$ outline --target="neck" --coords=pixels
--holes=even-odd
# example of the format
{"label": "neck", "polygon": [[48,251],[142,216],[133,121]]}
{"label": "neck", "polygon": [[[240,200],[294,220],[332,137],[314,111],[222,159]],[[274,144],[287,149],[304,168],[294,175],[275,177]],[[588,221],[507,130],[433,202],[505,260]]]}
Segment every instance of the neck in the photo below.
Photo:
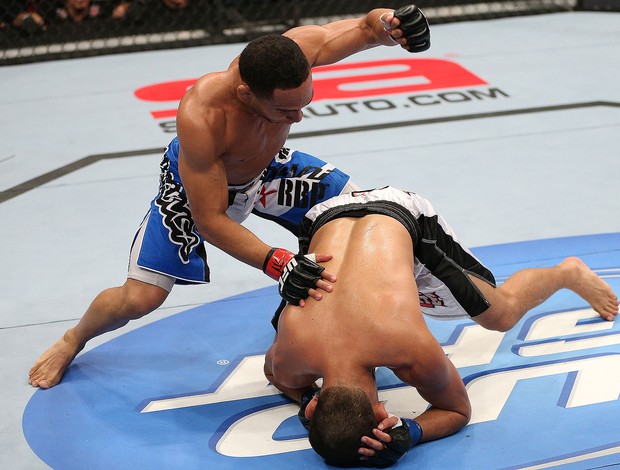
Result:
{"label": "neck", "polygon": [[344,367],[340,363],[332,373],[324,373],[322,388],[326,388],[338,386],[353,387],[360,388],[366,392],[373,406],[378,402],[378,397],[374,369],[358,368],[359,367],[352,368]]}

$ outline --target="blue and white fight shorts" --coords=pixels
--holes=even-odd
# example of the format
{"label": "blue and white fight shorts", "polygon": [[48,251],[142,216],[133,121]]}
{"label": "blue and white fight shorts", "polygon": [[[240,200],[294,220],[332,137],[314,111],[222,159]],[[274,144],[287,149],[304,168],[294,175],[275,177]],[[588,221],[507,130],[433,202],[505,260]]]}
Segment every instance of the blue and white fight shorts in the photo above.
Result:
{"label": "blue and white fight shorts", "polygon": [[[130,260],[128,277],[159,286],[169,291],[175,283],[179,284],[208,283],[210,278],[204,238],[200,236],[193,221],[185,191],[180,178],[178,168],[179,143],[176,136],[166,150],[162,159],[159,190],[134,239]],[[354,189],[349,176],[331,165],[311,155],[283,148],[263,173],[249,183],[238,186],[229,186],[229,207],[226,214],[232,219],[241,223],[252,213],[275,222],[297,235],[304,215],[315,204]]]}
{"label": "blue and white fight shorts", "polygon": [[437,212],[429,201],[414,193],[404,191],[391,187],[364,191],[354,191],[349,194],[344,194],[320,203],[308,211],[303,220],[299,239],[301,251],[307,253],[310,241],[318,229],[330,221],[342,217],[362,217],[369,214],[380,214],[392,217],[400,222],[409,232],[413,241],[414,263],[414,274],[418,288],[421,308],[424,314],[440,319],[448,319],[473,317],[487,310],[490,305],[471,279],[470,275],[483,280],[493,286],[497,285],[493,275],[466,247],[462,246],[453,230]]}

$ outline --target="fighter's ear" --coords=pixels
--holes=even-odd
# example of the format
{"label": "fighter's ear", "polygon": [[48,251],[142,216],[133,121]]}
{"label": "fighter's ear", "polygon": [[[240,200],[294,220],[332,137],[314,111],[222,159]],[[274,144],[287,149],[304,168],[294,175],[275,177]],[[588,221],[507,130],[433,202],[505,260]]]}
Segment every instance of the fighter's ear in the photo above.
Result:
{"label": "fighter's ear", "polygon": [[388,418],[390,415],[387,411],[385,407],[385,402],[381,401],[380,401],[373,405],[374,412],[378,422],[382,422],[383,420]]}
{"label": "fighter's ear", "polygon": [[247,102],[253,95],[252,91],[246,83],[243,82],[237,86],[236,91],[237,95],[243,102]]}
{"label": "fighter's ear", "polygon": [[318,401],[318,395],[315,395],[308,403],[305,410],[305,417],[310,420],[311,420],[317,405]]}

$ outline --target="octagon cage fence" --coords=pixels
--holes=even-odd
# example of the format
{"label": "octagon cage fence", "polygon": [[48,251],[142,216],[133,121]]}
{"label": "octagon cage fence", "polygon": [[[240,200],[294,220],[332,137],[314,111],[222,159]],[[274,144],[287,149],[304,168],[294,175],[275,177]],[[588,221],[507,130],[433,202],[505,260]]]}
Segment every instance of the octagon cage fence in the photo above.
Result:
{"label": "octagon cage fence", "polygon": [[[186,47],[191,46],[246,42],[267,33],[281,33],[295,26],[307,24],[321,24],[338,19],[359,16],[376,7],[397,8],[407,3],[402,1],[385,0],[381,2],[364,0],[264,0],[260,1],[246,0],[2,0],[0,7],[0,66],[115,53]],[[620,12],[620,0],[419,0],[418,6],[424,11],[431,24],[500,18],[510,16],[585,10]]]}

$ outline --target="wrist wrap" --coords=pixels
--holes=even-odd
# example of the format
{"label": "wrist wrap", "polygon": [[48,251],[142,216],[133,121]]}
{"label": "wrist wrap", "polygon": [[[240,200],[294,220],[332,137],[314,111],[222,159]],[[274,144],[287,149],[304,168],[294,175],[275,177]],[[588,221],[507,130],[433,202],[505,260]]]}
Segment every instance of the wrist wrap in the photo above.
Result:
{"label": "wrist wrap", "polygon": [[274,280],[279,280],[280,277],[286,265],[295,255],[291,251],[281,248],[272,248],[264,260],[262,271]]}

